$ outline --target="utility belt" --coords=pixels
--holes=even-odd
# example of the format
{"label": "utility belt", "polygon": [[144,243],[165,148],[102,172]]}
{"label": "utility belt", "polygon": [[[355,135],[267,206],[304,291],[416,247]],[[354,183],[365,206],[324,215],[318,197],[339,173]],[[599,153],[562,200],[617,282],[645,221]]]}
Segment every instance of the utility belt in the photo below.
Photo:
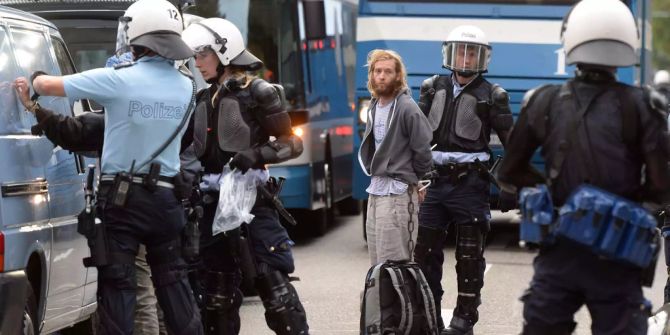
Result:
{"label": "utility belt", "polygon": [[[155,185],[155,186],[162,187],[170,189],[175,189],[174,181],[174,177],[159,176]],[[147,186],[149,178],[148,179],[149,175],[143,174],[139,174],[132,177],[132,183],[137,184],[141,184]],[[100,177],[100,183],[113,183],[117,175],[111,175],[107,174]]]}
{"label": "utility belt", "polygon": [[659,248],[660,237],[656,219],[646,210],[638,204],[616,195],[589,185],[582,185],[572,194],[558,212],[554,210],[549,191],[545,184],[538,187],[521,189],[519,202],[522,216],[520,228],[520,239],[526,242],[546,245],[552,243],[556,236],[561,236],[590,248],[593,253],[610,259],[624,262],[643,269],[654,267]]}
{"label": "utility belt", "polygon": [[444,177],[449,178],[450,182],[455,184],[460,180],[466,177],[473,172],[478,173],[481,178],[489,180],[489,171],[487,166],[483,162],[477,161],[478,162],[460,163],[451,163],[440,165],[436,165],[435,168],[438,173],[440,177]]}

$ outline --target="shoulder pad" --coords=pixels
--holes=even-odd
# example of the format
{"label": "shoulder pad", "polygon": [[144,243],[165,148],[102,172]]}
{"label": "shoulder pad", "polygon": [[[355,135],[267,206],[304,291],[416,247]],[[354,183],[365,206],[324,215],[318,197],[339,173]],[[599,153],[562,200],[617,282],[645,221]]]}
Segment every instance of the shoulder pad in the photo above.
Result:
{"label": "shoulder pad", "polygon": [[657,112],[666,113],[668,112],[668,101],[666,97],[660,92],[656,89],[650,86],[645,86],[641,89],[643,89],[644,95],[647,101],[646,102],[651,109]]}
{"label": "shoulder pad", "polygon": [[508,92],[499,85],[497,84],[493,84],[491,88],[491,96],[492,102],[496,105],[504,107],[509,105],[509,96]]}
{"label": "shoulder pad", "polygon": [[137,63],[133,61],[127,61],[129,62],[125,62],[114,65],[114,69],[116,70],[126,68],[133,66]]}
{"label": "shoulder pad", "polygon": [[434,88],[435,81],[439,78],[439,75],[435,75],[433,76],[428,78],[423,81],[420,87],[421,91],[426,90],[433,88]]}
{"label": "shoulder pad", "polygon": [[522,100],[521,107],[522,109],[526,107],[531,99],[536,95],[540,95],[542,91],[544,91],[548,88],[553,86],[555,86],[550,84],[546,84],[529,90],[525,93],[523,98]]}
{"label": "shoulder pad", "polygon": [[280,101],[281,100],[277,91],[273,85],[264,80],[260,79],[255,79],[250,86],[250,91],[251,95],[256,102],[262,105],[266,105],[271,104],[276,101]]}
{"label": "shoulder pad", "polygon": [[179,72],[183,75],[187,77],[192,80],[194,77],[192,73],[188,68],[186,65],[182,65],[178,67]]}

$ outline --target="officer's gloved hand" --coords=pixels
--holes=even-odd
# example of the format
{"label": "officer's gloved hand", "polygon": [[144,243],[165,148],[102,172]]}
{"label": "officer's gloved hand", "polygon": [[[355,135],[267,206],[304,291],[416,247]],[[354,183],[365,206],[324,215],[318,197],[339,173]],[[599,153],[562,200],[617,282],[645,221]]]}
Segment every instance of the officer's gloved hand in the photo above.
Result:
{"label": "officer's gloved hand", "polygon": [[502,212],[506,212],[510,210],[518,208],[518,203],[517,194],[512,192],[501,190],[499,195],[498,206],[501,211]]}
{"label": "officer's gloved hand", "polygon": [[250,168],[257,164],[261,158],[260,153],[255,149],[248,149],[237,153],[230,162],[229,165],[231,169],[237,169],[243,173],[243,174],[247,172]]}
{"label": "officer's gloved hand", "polygon": [[34,92],[34,94],[31,98],[31,100],[35,101],[39,96],[39,94],[34,89],[34,85],[33,83],[36,78],[43,75],[47,75],[47,73],[43,71],[39,70],[37,70],[32,73],[29,80],[30,80],[30,84],[33,88]]}

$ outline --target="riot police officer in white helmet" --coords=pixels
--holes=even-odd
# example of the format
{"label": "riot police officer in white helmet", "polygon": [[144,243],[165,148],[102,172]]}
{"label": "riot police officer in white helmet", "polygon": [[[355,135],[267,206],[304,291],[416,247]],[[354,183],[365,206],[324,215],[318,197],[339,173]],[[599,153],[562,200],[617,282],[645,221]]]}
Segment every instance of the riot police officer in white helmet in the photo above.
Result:
{"label": "riot police officer in white helmet", "polygon": [[[641,226],[644,219],[655,230],[656,220],[640,206],[640,202],[664,204],[670,199],[670,177],[668,173],[668,137],[665,108],[655,92],[617,82],[615,69],[637,64],[638,33],[633,15],[624,2],[617,0],[583,0],[575,5],[564,19],[561,36],[568,64],[576,64],[575,76],[562,85],[544,85],[528,92],[524,98],[520,115],[508,140],[508,146],[498,174],[499,183],[504,191],[513,193],[537,183],[547,183],[546,191],[557,213],[560,205],[560,220],[554,212],[548,214],[554,217],[547,236],[540,239],[540,252],[534,262],[534,275],[529,288],[522,297],[524,322],[523,334],[571,334],[575,328],[574,315],[582,305],[586,305],[592,317],[591,330],[593,334],[646,334],[650,303],[643,297],[641,285],[651,285],[647,270],[655,271],[655,263],[649,259],[636,262],[619,242],[627,240],[631,231],[627,230],[620,239],[583,239],[579,236],[616,234],[618,227],[628,226],[631,219],[615,208],[629,206],[629,213],[640,213],[635,222]],[[531,157],[539,146],[545,162],[546,181],[534,178],[527,167]],[[654,234],[640,235],[632,233],[641,240],[640,248],[634,248],[636,253],[654,250]],[[578,205],[586,194],[599,206]],[[597,215],[592,222],[580,219]],[[605,199],[616,199],[616,205]]]}

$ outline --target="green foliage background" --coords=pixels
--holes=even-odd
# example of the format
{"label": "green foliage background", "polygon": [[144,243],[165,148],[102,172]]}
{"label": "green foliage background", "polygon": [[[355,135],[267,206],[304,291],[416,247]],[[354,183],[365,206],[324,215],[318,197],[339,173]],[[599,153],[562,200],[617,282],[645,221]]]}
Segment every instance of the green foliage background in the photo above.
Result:
{"label": "green foliage background", "polygon": [[654,67],[657,69],[666,69],[670,70],[670,0],[653,0],[652,5],[651,18],[652,16],[653,59]]}

